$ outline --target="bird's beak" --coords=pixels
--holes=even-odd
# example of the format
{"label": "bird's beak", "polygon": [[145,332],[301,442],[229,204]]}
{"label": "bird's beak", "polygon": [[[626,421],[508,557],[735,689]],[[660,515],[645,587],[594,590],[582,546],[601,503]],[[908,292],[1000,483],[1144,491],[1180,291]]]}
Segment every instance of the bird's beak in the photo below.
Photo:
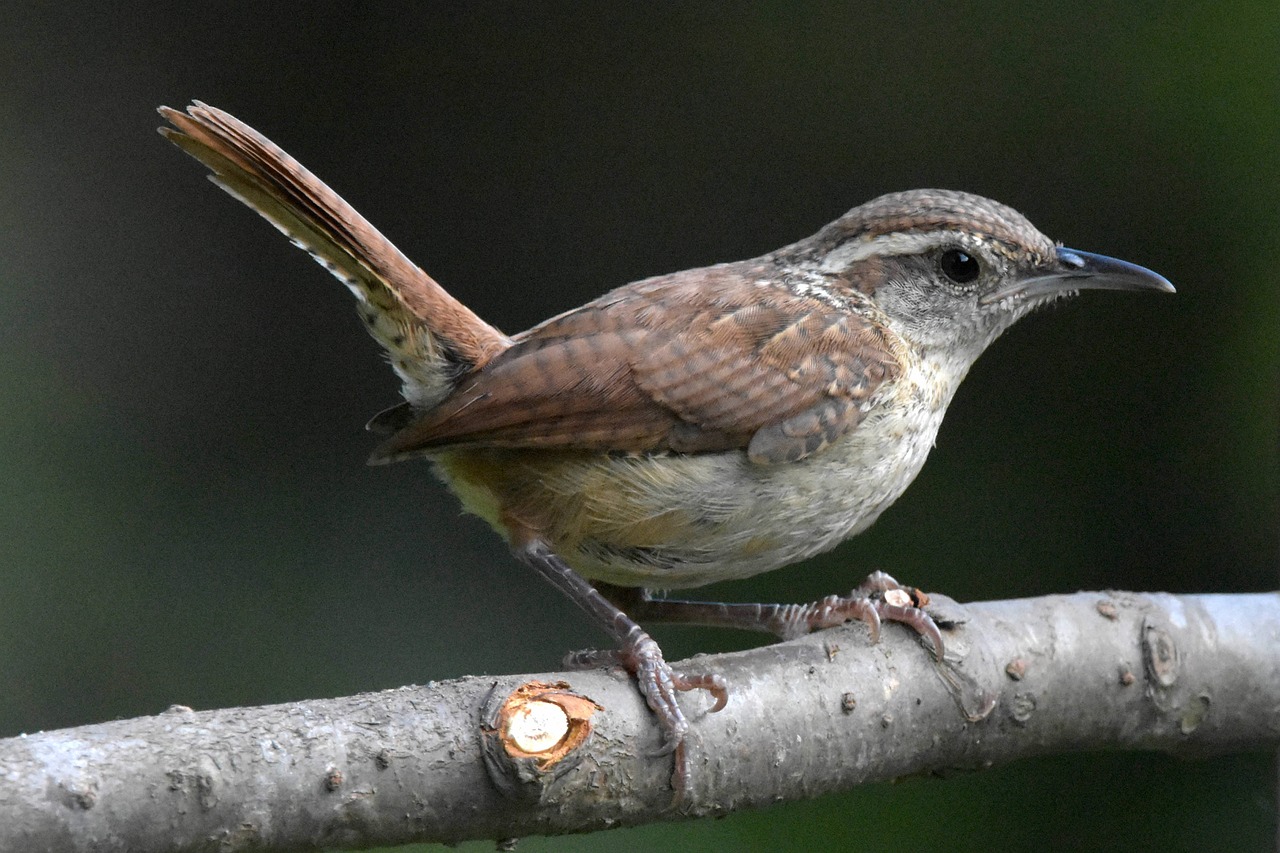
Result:
{"label": "bird's beak", "polygon": [[1167,279],[1152,270],[1124,261],[1083,251],[1059,247],[1053,262],[1048,267],[1041,267],[1014,281],[1007,286],[981,297],[980,304],[997,303],[1007,298],[1032,299],[1085,289],[1104,289],[1134,291],[1146,290],[1172,293],[1176,291]]}

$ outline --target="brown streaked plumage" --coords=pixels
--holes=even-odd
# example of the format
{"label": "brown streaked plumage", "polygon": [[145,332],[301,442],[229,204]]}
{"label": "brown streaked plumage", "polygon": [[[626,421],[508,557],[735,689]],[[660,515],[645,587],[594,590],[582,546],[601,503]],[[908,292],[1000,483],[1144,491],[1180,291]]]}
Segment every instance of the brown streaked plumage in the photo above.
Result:
{"label": "brown streaked plumage", "polygon": [[[512,346],[461,380],[458,390],[428,414],[399,432],[379,449],[375,459],[387,461],[444,447],[569,448],[630,452],[747,450],[754,462],[797,461],[831,443],[861,420],[862,408],[879,386],[902,369],[884,332],[853,307],[865,300],[850,292],[843,307],[788,291],[771,265],[735,264],[635,283],[517,336]],[[831,281],[833,292],[848,285]]]}
{"label": "brown streaked plumage", "polygon": [[1057,246],[1015,210],[986,198],[939,189],[888,194],[854,209],[810,237],[752,260],[695,269],[629,284],[509,339],[485,323],[413,264],[331,190],[260,134],[222,111],[196,102],[185,114],[164,107],[165,136],[214,170],[214,181],[263,215],[347,284],[361,301],[361,315],[403,379],[406,402],[375,417],[369,428],[389,437],[375,452],[374,462],[426,456],[465,505],[505,535],[517,556],[591,615],[619,644],[618,651],[578,655],[577,664],[617,662],[630,669],[676,755],[675,788],[688,795],[687,721],[676,699],[678,690],[706,689],[724,706],[728,688],[718,676],[676,672],[632,617],[745,627],[789,636],[855,619],[867,622],[875,639],[882,619],[904,623],[925,636],[941,658],[943,635],[923,610],[924,596],[878,573],[847,595],[805,605],[714,604],[661,600],[611,587],[688,587],[771,570],[832,547],[869,526],[910,484],[928,456],[949,401],[973,362],[999,334],[1031,309],[1080,289],[1173,290],[1164,279],[1138,266]]}

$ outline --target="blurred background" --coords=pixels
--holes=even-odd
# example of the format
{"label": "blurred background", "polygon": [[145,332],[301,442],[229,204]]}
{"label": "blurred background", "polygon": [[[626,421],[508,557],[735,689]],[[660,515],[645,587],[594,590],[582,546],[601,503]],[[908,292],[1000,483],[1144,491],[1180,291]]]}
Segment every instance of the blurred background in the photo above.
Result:
{"label": "blurred background", "polygon": [[[1276,589],[1280,544],[1280,11],[1274,2],[990,5],[720,4],[358,4],[164,4],[139,15],[112,4],[6,4],[0,21],[0,736],[153,713],[177,702],[201,709],[351,694],[471,673],[541,671],[602,638],[570,605],[523,568],[417,464],[367,469],[366,419],[397,400],[397,385],[342,287],[252,213],[204,181],[202,168],[155,135],[155,106],[203,99],[255,125],[331,184],[446,287],[500,328],[513,333],[627,280],[759,254],[801,237],[876,194],[924,185],[970,190],[1007,202],[1064,244],[1152,266],[1178,285],[1175,298],[1096,292],[1023,321],[990,350],[960,389],[924,474],[872,531],[805,565],[705,591],[730,600],[806,600],[845,589],[875,568],[965,601],[1108,588],[1212,593]],[[522,843],[520,850],[831,849],[1265,849],[1275,836],[1275,756],[1263,753],[1189,762],[1148,754],[1065,755],[941,780],[910,780],[719,820]],[[669,659],[748,646],[756,637],[659,626]]]}

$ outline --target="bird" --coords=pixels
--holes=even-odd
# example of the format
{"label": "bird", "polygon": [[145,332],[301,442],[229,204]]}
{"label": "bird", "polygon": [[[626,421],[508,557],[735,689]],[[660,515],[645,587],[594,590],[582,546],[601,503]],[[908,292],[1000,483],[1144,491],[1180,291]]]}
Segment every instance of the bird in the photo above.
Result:
{"label": "bird", "polygon": [[1086,289],[1174,292],[1168,280],[1145,267],[1060,245],[1007,205],[963,191],[924,189],[889,193],[857,206],[808,237],[755,258],[633,281],[511,337],[485,322],[410,260],[328,186],[258,131],[223,111],[195,100],[184,112],[161,106],[164,136],[211,169],[210,180],[266,218],[351,289],[365,326],[384,349],[401,383],[403,402],[373,417],[368,428],[383,438],[369,460],[376,464],[424,458],[467,510],[488,522],[507,542],[514,555],[583,609],[617,646],[570,655],[573,666],[621,665],[630,672],[663,732],[663,753],[675,753],[672,784],[678,794],[688,786],[687,719],[676,697],[680,691],[707,690],[718,712],[729,700],[730,685],[717,673],[674,670],[639,621],[683,621],[760,630],[786,638],[853,620],[867,622],[874,643],[882,621],[901,622],[922,636],[941,660],[943,633],[924,609],[928,595],[876,571],[850,593],[807,604],[759,604],[682,601],[653,594],[755,575],[803,560],[862,532],[893,504],[922,469],[954,392],[980,354],[1005,330],[1030,311]]}

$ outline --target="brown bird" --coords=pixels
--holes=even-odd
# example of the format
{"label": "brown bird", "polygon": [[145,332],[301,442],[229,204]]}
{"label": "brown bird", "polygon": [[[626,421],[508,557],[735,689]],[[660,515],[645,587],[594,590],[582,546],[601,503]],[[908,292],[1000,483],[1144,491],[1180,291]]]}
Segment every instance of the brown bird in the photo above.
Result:
{"label": "brown bird", "polygon": [[511,338],[500,333],[447,293],[328,187],[265,137],[223,111],[196,102],[184,113],[164,107],[165,136],[212,169],[211,180],[264,216],[353,290],[370,333],[388,350],[406,402],[375,417],[369,428],[390,437],[373,453],[374,463],[425,456],[466,507],[504,535],[516,555],[595,618],[620,648],[574,655],[577,665],[617,662],[631,671],[676,755],[675,787],[683,790],[689,769],[683,743],[689,725],[676,699],[677,690],[708,689],[723,708],[728,687],[718,675],[675,672],[634,618],[734,626],[790,636],[859,618],[877,638],[880,620],[901,621],[926,637],[941,658],[942,634],[922,608],[924,595],[877,572],[851,594],[804,605],[721,604],[654,599],[644,590],[691,587],[772,570],[823,551],[870,526],[920,471],[953,394],[974,361],[997,336],[1030,310],[1083,289],[1174,290],[1163,277],[1130,263],[1060,247],[1008,206],[960,191],[920,190],[886,195],[855,208],[809,237],[755,259],[678,272],[626,285]]}

